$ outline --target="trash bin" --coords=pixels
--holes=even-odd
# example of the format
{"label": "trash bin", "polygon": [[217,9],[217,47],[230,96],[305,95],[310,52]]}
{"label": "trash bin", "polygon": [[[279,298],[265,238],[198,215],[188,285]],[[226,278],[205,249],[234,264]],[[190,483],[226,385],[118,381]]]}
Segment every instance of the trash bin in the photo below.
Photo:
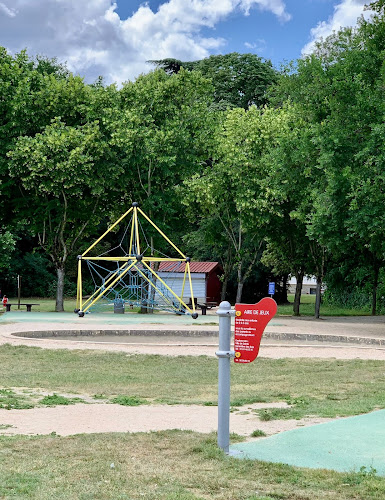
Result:
{"label": "trash bin", "polygon": [[125,310],[125,303],[123,299],[118,297],[114,301],[114,313],[119,314],[124,314]]}

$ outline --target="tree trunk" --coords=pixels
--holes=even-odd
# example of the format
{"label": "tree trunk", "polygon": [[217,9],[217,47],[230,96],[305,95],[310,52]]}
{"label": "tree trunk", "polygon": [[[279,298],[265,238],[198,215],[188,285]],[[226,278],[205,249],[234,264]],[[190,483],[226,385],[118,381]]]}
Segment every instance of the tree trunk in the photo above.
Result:
{"label": "tree trunk", "polygon": [[236,299],[236,303],[241,303],[242,293],[244,283],[244,279],[242,277],[242,262],[241,260],[238,264],[237,275],[237,288]]}
{"label": "tree trunk", "polygon": [[288,276],[286,273],[283,277],[282,283],[282,287],[281,300],[283,304],[287,304],[289,303],[288,298],[287,286]]}
{"label": "tree trunk", "polygon": [[372,299],[372,310],[371,315],[374,316],[376,315],[377,307],[377,293],[378,283],[379,273],[380,267],[377,259],[376,258],[374,263],[373,270],[373,278]]}
{"label": "tree trunk", "polygon": [[226,299],[227,290],[228,280],[228,275],[226,274],[224,274],[224,278],[222,282],[221,291],[221,301],[225,301]]}
{"label": "tree trunk", "polygon": [[242,281],[238,281],[237,290],[236,299],[236,303],[241,303],[242,294],[244,282]]}
{"label": "tree trunk", "polygon": [[315,309],[315,318],[318,319],[319,319],[320,315],[321,297],[322,278],[321,276],[317,276],[316,294]]}
{"label": "tree trunk", "polygon": [[299,316],[300,314],[300,305],[302,286],[303,282],[304,274],[303,272],[297,272],[299,273],[295,273],[296,281],[297,281],[295,295],[293,307],[293,315],[295,316]]}
{"label": "tree trunk", "polygon": [[62,267],[58,267],[57,270],[57,285],[56,302],[55,311],[58,312],[63,312],[64,310],[64,287],[65,269]]}

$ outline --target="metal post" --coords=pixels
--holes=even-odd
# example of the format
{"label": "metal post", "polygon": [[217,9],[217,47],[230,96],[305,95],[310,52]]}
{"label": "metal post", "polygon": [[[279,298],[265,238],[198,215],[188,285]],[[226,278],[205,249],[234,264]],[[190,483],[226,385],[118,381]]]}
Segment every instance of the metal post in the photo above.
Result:
{"label": "metal post", "polygon": [[21,277],[19,274],[17,278],[18,288],[18,310],[20,309],[21,295]]}
{"label": "metal post", "polygon": [[222,301],[217,312],[219,316],[219,349],[216,353],[218,360],[218,446],[224,450],[228,455],[229,451],[230,432],[229,428],[230,410],[230,361],[236,352],[230,350],[231,330],[231,317],[235,315],[235,311],[231,309],[230,302]]}

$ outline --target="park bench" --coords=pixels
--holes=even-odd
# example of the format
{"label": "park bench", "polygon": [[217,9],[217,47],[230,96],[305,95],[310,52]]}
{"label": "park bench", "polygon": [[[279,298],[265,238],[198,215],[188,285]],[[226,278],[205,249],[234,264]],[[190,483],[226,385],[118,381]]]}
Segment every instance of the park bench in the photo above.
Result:
{"label": "park bench", "polygon": [[[33,303],[20,303],[21,306],[26,306],[27,312],[31,312],[32,308],[32,306],[38,306],[41,304]],[[11,306],[16,306],[19,304],[15,304],[7,303],[6,306],[6,311],[9,312],[11,311]]]}
{"label": "park bench", "polygon": [[[202,315],[206,315],[207,311],[207,309],[210,309],[217,306],[217,303],[215,302],[209,302],[199,303],[197,302],[197,298],[194,298],[195,307],[198,308],[200,308],[202,312]],[[192,306],[192,302],[190,297],[188,304],[187,305],[191,308]]]}
{"label": "park bench", "polygon": [[199,303],[198,302],[197,307],[201,308],[202,312],[202,315],[206,315],[207,309],[211,309],[212,307],[216,307],[217,305],[217,303],[215,302],[207,302],[205,303]]}

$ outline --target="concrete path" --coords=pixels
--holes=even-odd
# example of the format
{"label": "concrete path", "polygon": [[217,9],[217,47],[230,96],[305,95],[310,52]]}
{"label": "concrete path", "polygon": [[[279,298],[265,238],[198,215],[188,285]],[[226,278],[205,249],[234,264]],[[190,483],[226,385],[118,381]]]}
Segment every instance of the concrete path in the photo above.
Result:
{"label": "concrete path", "polygon": [[[181,354],[214,356],[218,341],[218,318],[214,311],[195,320],[188,316],[178,316],[167,314],[142,315],[136,314],[115,315],[111,314],[91,314],[81,319],[72,313],[32,313],[12,311],[0,316],[0,343],[9,343],[15,345],[32,345],[46,348],[91,349],[150,354],[177,355]],[[260,356],[273,358],[286,357],[311,357],[349,359],[359,358],[385,360],[385,317],[350,317],[313,319],[306,317],[295,318],[278,316],[268,324],[262,340]],[[70,338],[59,340],[63,334]],[[109,337],[100,337],[107,332]],[[122,334],[129,337],[123,340]],[[33,338],[37,336],[46,338]]]}

